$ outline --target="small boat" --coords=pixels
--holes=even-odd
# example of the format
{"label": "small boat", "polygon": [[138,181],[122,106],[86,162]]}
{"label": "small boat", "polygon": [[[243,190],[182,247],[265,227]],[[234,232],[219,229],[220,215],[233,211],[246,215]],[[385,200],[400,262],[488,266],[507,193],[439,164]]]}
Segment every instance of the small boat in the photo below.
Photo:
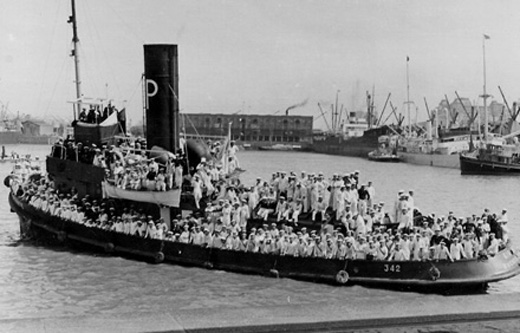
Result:
{"label": "small boat", "polygon": [[368,159],[372,161],[383,162],[401,162],[401,157],[396,154],[396,136],[383,135],[378,138],[379,146],[377,149],[372,151],[368,153]]}
{"label": "small boat", "polygon": [[499,141],[493,141],[483,144],[481,148],[472,152],[462,153],[460,156],[460,162],[461,174],[466,175],[474,174],[487,175],[505,175],[509,174],[514,175],[520,175],[520,145],[516,139],[514,144],[506,144],[501,140]]}
{"label": "small boat", "polygon": [[383,162],[401,162],[402,158],[398,155],[386,152],[382,152],[378,150],[374,150],[376,151],[369,152],[368,155],[368,159],[372,161]]}
{"label": "small boat", "polygon": [[266,145],[258,147],[258,150],[269,151],[298,151],[303,149],[300,145],[280,144],[276,144],[267,146]]}

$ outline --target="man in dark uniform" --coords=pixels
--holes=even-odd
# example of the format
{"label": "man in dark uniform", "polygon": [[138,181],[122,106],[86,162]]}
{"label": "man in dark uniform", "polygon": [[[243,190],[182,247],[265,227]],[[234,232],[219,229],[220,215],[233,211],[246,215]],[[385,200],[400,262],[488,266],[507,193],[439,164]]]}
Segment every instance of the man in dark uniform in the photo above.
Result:
{"label": "man in dark uniform", "polygon": [[442,242],[444,242],[448,248],[451,244],[451,243],[446,237],[441,234],[441,231],[439,227],[436,227],[434,230],[434,235],[432,235],[430,242],[430,246],[438,245]]}

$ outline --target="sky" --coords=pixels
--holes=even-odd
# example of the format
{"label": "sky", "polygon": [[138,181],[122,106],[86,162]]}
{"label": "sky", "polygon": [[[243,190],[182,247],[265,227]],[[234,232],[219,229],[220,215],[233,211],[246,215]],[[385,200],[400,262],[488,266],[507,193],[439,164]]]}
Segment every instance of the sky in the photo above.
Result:
{"label": "sky", "polygon": [[[80,72],[84,97],[112,97],[120,106],[124,105],[133,124],[142,119],[141,75],[143,71],[143,44],[176,43],[179,48],[180,102],[181,112],[202,113],[282,114],[289,106],[307,101],[304,106],[291,110],[291,114],[315,116],[315,128],[326,127],[317,103],[327,112],[338,96],[339,104],[349,111],[366,109],[366,91],[374,92],[376,111],[381,112],[388,94],[396,111],[406,113],[404,103],[407,99],[407,56],[410,98],[415,104],[416,118],[426,120],[425,99],[432,109],[447,95],[450,100],[455,99],[455,91],[478,104],[482,104],[483,76],[483,33],[491,37],[485,41],[487,90],[498,102],[502,99],[497,87],[501,86],[510,104],[520,99],[520,20],[516,16],[520,11],[520,1],[442,0],[362,0],[358,1],[318,0],[77,0],[76,6],[80,47]],[[72,118],[72,106],[66,102],[75,97],[73,60],[70,56],[72,31],[67,21],[71,9],[70,0],[2,0],[0,15],[0,103],[12,113],[28,114],[49,120]]]}

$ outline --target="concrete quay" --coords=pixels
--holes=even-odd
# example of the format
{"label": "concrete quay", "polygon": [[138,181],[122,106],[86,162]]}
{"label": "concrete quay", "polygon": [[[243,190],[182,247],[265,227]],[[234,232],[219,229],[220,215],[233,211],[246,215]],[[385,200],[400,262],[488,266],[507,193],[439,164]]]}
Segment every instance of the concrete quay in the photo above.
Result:
{"label": "concrete quay", "polygon": [[333,303],[319,302],[315,304],[289,304],[284,306],[239,308],[231,307],[182,309],[170,312],[165,309],[161,312],[149,313],[145,312],[89,315],[62,317],[6,319],[0,320],[0,332],[57,332],[234,332],[409,332],[520,332],[520,293],[509,294],[423,297],[418,293],[416,298],[395,305],[395,300],[389,301],[379,298],[369,299],[360,304],[346,301]]}

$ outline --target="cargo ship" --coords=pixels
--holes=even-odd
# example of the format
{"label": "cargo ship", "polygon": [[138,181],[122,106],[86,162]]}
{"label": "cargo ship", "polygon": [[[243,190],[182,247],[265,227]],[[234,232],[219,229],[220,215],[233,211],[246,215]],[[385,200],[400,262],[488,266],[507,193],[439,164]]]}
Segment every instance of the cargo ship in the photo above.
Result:
{"label": "cargo ship", "polygon": [[469,133],[466,131],[452,131],[446,132],[438,138],[403,138],[399,140],[398,153],[404,163],[437,167],[450,168],[459,169],[459,155],[464,152],[470,151],[472,146],[476,145],[479,141],[478,133]]}
{"label": "cargo ship", "polygon": [[368,154],[369,153],[378,147],[378,139],[380,136],[393,134],[393,132],[387,124],[380,127],[368,129],[366,125],[361,124],[346,124],[341,132],[337,133],[331,132],[316,132],[313,137],[313,142],[311,148],[312,152],[334,155],[367,158]]}

